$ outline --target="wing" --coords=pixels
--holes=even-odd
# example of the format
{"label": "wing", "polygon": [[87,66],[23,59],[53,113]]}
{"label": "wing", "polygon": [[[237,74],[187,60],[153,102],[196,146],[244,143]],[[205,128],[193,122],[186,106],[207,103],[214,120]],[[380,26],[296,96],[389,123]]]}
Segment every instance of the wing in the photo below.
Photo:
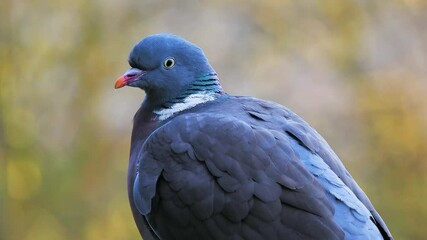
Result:
{"label": "wing", "polygon": [[[234,117],[201,113],[203,114],[186,114],[177,117],[155,131],[146,142],[141,153],[141,160],[134,187],[135,204],[140,212],[146,216],[151,226],[161,238],[184,239],[343,239],[345,230],[340,227],[334,218],[337,198],[324,189],[323,180],[312,174],[303,161],[310,162],[313,156],[304,153],[309,151],[287,133],[250,125]],[[348,209],[347,205],[343,204],[343,208]]]}
{"label": "wing", "polygon": [[309,150],[314,158],[320,157],[328,169],[332,170],[331,175],[336,175],[350,190],[364,206],[368,209],[371,214],[371,219],[375,224],[385,239],[393,239],[392,235],[381,217],[375,209],[366,195],[355,181],[334,152],[323,138],[307,123],[297,115],[288,109],[280,105],[273,102],[263,101],[253,98],[245,97],[241,97],[240,100],[243,101],[245,112],[249,114],[254,118],[258,120],[263,121],[265,125],[275,128],[279,127],[280,130],[289,134],[299,141],[299,143]]}

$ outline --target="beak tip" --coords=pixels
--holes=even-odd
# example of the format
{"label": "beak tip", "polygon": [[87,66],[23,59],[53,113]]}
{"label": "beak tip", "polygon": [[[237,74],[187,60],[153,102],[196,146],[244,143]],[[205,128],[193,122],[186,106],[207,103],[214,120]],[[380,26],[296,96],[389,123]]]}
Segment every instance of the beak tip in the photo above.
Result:
{"label": "beak tip", "polygon": [[123,78],[125,77],[121,77],[119,78],[115,81],[115,83],[114,88],[117,89],[121,88],[127,85],[127,83],[125,79]]}

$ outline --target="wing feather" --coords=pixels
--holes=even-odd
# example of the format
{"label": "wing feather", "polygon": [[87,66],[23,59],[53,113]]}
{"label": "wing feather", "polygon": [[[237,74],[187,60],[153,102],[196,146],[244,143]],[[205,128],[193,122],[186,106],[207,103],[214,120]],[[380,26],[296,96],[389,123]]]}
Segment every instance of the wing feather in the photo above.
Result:
{"label": "wing feather", "polygon": [[[234,117],[199,113],[178,116],[155,131],[147,140],[144,146],[134,190],[135,203],[142,214],[146,215],[160,237],[174,236],[174,238],[193,236],[193,239],[209,239],[219,235],[224,235],[231,239],[257,239],[261,236],[266,239],[298,239],[302,238],[343,239],[344,233],[333,220],[334,209],[319,182],[310,172],[305,169],[296,152],[291,148],[290,137],[285,132],[271,131],[261,127],[253,126]],[[304,228],[294,225],[304,218]],[[183,215],[187,226],[178,220]]]}

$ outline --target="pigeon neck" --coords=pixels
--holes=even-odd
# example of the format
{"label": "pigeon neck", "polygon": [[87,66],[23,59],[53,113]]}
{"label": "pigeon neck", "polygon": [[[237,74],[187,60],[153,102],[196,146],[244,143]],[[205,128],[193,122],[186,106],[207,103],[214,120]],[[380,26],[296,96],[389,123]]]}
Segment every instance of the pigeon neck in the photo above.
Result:
{"label": "pigeon neck", "polygon": [[191,93],[200,92],[221,93],[222,93],[222,88],[219,82],[219,78],[215,72],[205,74],[196,78],[196,79],[190,86],[186,91],[187,92],[193,94]]}
{"label": "pigeon neck", "polygon": [[162,121],[167,119],[171,117],[175,114],[194,107],[200,104],[215,100],[217,97],[218,99],[219,94],[212,93],[206,92],[201,92],[197,93],[191,94],[185,98],[180,102],[174,104],[169,107],[162,107],[153,111],[157,116],[155,117],[159,120]]}
{"label": "pigeon neck", "polygon": [[223,93],[222,88],[220,84],[216,73],[210,73],[199,77],[194,81],[190,84],[190,86],[177,97],[168,101],[159,108],[152,111],[157,114],[157,118],[161,121],[166,119],[177,113],[195,106],[206,102],[215,100],[219,95]]}

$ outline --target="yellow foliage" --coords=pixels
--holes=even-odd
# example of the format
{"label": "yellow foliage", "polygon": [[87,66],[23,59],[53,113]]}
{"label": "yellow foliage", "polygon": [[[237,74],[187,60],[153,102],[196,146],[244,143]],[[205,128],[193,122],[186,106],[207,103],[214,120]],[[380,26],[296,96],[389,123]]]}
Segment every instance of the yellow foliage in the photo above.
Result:
{"label": "yellow foliage", "polygon": [[126,62],[131,45],[147,34],[172,31],[201,45],[218,73],[226,91],[238,95],[266,96],[292,108],[312,123],[326,123],[317,128],[327,139],[346,164],[357,167],[352,173],[365,189],[397,239],[423,239],[427,234],[423,224],[427,218],[427,208],[424,200],[427,196],[427,92],[426,77],[427,55],[426,0],[333,1],[282,1],[278,0],[250,1],[103,1],[5,0],[0,7],[0,166],[4,172],[0,187],[0,211],[0,239],[138,239],[139,235],[130,213],[126,190],[126,168],[132,117],[144,96],[140,90],[128,89],[113,93],[113,80],[128,67]]}
{"label": "yellow foliage", "polygon": [[36,194],[40,187],[42,180],[42,176],[40,168],[37,164],[30,160],[19,160],[17,161],[9,161],[7,164],[7,191],[9,196],[15,200],[19,201],[23,201],[33,197],[34,194]]}

